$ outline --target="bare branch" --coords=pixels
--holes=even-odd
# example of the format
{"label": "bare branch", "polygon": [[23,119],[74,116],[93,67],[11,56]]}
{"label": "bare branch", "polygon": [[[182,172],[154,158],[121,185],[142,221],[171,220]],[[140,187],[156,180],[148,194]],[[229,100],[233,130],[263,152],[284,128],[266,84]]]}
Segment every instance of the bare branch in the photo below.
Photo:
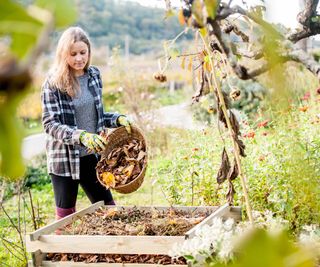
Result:
{"label": "bare branch", "polygon": [[288,53],[287,57],[291,60],[294,61],[301,63],[309,70],[318,77],[319,80],[320,78],[320,64],[316,61],[307,53],[301,49],[297,50],[294,50]]}
{"label": "bare branch", "polygon": [[[18,228],[16,224],[15,224],[10,216],[5,209],[3,205],[3,204],[0,203],[0,205],[3,211],[9,220],[11,224],[16,230],[19,236],[21,244],[22,244],[23,247],[24,245],[24,243],[21,231]],[[20,216],[20,214],[17,215]]]}
{"label": "bare branch", "polygon": [[302,26],[302,29],[294,33],[289,36],[288,37],[289,40],[295,43],[300,40],[308,37],[316,35],[320,33],[320,24],[319,19],[318,21],[319,16],[317,13],[317,8],[319,0],[306,0],[305,2],[305,6],[304,10],[300,12],[297,16],[297,19]]}
{"label": "bare branch", "polygon": [[308,37],[316,35],[320,33],[320,23],[318,22],[312,22],[310,28],[304,28],[301,30],[292,34],[287,38],[294,43],[295,43],[300,40]]}
{"label": "bare branch", "polygon": [[[320,64],[316,61],[307,53],[301,49],[297,49],[291,51],[281,56],[280,55],[281,61],[279,62],[283,62],[294,61],[302,64],[310,71],[320,79]],[[232,67],[237,76],[241,79],[251,79],[268,71],[277,65],[278,64],[271,65],[267,63],[261,63],[259,67],[255,69],[251,70],[249,70],[245,67],[239,64],[234,63],[236,64],[233,65],[231,64]]]}
{"label": "bare branch", "polygon": [[319,0],[305,0],[305,9],[302,11],[297,15],[297,19],[301,25],[302,25],[307,28],[309,28],[311,27],[312,17],[316,16],[317,15],[317,11],[316,10]]}
{"label": "bare branch", "polygon": [[[226,3],[221,2],[218,10],[215,19],[207,17],[207,28],[210,39],[210,49],[225,54],[235,74],[242,80],[252,79],[261,74],[268,71],[277,65],[289,61],[300,62],[320,79],[320,65],[311,56],[296,48],[293,44],[299,40],[320,33],[320,15],[317,14],[316,10],[319,0],[306,0],[305,9],[299,13],[298,20],[304,28],[298,32],[285,36],[275,27],[263,19],[258,9],[251,11],[245,9],[237,5],[231,6],[231,0]],[[261,27],[265,36],[262,36],[260,41],[263,48],[273,45],[274,52],[279,60],[273,62],[263,61],[257,61],[255,69],[250,69],[239,62],[238,56],[246,57],[255,60],[262,59],[265,55],[265,51],[261,49],[254,51],[246,51],[243,49],[239,49],[229,35],[232,32],[241,37],[244,42],[250,43],[249,35],[239,27],[225,20],[230,16],[235,14],[246,17],[254,23]],[[267,41],[272,40],[272,45]]]}
{"label": "bare branch", "polygon": [[237,50],[234,54],[240,56],[248,58],[257,60],[262,58],[264,54],[262,50],[254,51],[244,51],[240,50],[242,51]]}
{"label": "bare branch", "polygon": [[14,257],[22,262],[26,262],[24,261],[26,260],[22,259],[10,249],[9,248],[6,244],[7,243],[3,242],[2,243],[6,249],[7,249],[9,253],[13,255]]}
{"label": "bare branch", "polygon": [[234,24],[230,22],[227,22],[222,29],[222,31],[226,33],[226,34],[230,34],[233,31],[237,36],[241,37],[242,41],[245,42],[249,42],[249,37]]}
{"label": "bare branch", "polygon": [[244,66],[240,64],[235,63],[231,64],[232,67],[234,72],[240,79],[245,80],[252,79],[268,71],[273,67],[268,64],[269,63],[260,63],[259,67],[255,68],[257,69],[249,70]]}
{"label": "bare branch", "polygon": [[223,4],[222,4],[221,8],[218,13],[216,17],[216,20],[221,20],[225,19],[231,15],[236,14],[240,14],[247,17],[264,28],[266,30],[270,32],[277,32],[275,28],[269,23],[265,21],[260,17],[254,14],[255,13],[250,13],[239,6],[228,7],[227,5]]}
{"label": "bare branch", "polygon": [[[0,237],[0,240],[1,238],[2,242],[5,242],[9,244],[13,247],[17,248],[19,250],[16,250],[21,256],[26,257],[25,253],[22,252],[25,251],[24,248],[18,245],[13,242],[10,241],[3,237]],[[19,251],[20,250],[22,251]]]}
{"label": "bare branch", "polygon": [[32,214],[31,212],[33,224],[34,228],[34,230],[37,230],[38,228],[37,226],[35,214],[33,202],[31,191],[29,188],[28,191],[30,202],[31,208]]}

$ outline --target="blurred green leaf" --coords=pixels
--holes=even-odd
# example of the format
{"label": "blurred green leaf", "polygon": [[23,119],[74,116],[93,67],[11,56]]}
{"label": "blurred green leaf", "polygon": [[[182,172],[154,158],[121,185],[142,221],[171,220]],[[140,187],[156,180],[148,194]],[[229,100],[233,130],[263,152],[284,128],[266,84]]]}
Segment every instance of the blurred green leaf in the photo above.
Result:
{"label": "blurred green leaf", "polygon": [[207,31],[205,27],[204,27],[199,30],[200,34],[204,37],[207,35]]}
{"label": "blurred green leaf", "polygon": [[12,52],[20,58],[24,57],[34,45],[40,32],[43,24],[31,16],[18,4],[8,0],[2,0],[0,4],[0,36],[6,36],[10,38],[10,47]]}
{"label": "blurred green leaf", "polygon": [[190,261],[194,261],[196,259],[191,255],[186,255],[183,257]]}
{"label": "blurred green leaf", "polygon": [[204,0],[208,15],[211,19],[214,19],[216,15],[216,11],[218,6],[218,0]]}
{"label": "blurred green leaf", "polygon": [[262,229],[255,229],[243,242],[239,244],[238,255],[237,259],[234,264],[229,265],[227,266],[238,267],[278,267],[314,267],[315,264],[310,254],[298,247],[290,240],[285,232],[271,234]]}
{"label": "blurred green leaf", "polygon": [[77,17],[77,13],[75,8],[75,4],[73,0],[66,0],[68,1],[60,0],[51,1],[41,0],[37,0],[36,3],[38,6],[49,10],[53,13],[54,17],[55,17],[56,27],[64,27],[69,25],[75,22]]}
{"label": "blurred green leaf", "polygon": [[202,28],[204,24],[204,19],[202,9],[203,9],[203,5],[201,0],[194,0],[192,4],[192,14],[193,14],[196,21],[199,25]]}
{"label": "blurred green leaf", "polygon": [[14,99],[7,103],[0,103],[0,152],[1,150],[0,159],[0,170],[1,176],[7,177],[7,180],[15,180],[22,177],[25,171],[25,169],[21,154],[21,146],[23,131],[21,126],[16,116],[16,106],[19,101],[17,97]]}

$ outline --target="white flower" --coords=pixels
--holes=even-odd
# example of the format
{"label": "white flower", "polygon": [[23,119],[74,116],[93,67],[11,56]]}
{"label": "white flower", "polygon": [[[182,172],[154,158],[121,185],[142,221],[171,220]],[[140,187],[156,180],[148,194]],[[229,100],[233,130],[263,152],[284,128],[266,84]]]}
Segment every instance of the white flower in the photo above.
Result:
{"label": "white flower", "polygon": [[168,254],[173,257],[186,256],[186,255],[193,256],[197,261],[200,266],[204,261],[207,257],[213,255],[222,260],[229,260],[232,256],[233,247],[234,242],[233,241],[235,234],[235,229],[236,227],[232,219],[228,219],[227,221],[223,222],[221,218],[214,218],[211,225],[205,225],[202,227],[197,229],[193,238],[187,240],[182,244],[176,244]]}
{"label": "white flower", "polygon": [[303,225],[303,230],[301,234],[299,236],[299,242],[301,245],[309,247],[314,250],[317,255],[320,256],[320,230],[319,226],[315,225],[305,225],[304,227]]}

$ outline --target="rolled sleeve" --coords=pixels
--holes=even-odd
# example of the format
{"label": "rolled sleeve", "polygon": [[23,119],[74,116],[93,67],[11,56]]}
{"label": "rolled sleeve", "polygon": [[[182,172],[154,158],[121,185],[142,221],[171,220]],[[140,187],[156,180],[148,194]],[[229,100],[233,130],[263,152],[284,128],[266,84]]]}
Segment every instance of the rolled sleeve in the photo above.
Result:
{"label": "rolled sleeve", "polygon": [[83,131],[84,133],[84,130],[78,130],[78,129],[74,131],[72,135],[72,139],[74,144],[79,145],[81,144],[80,139],[80,135]]}
{"label": "rolled sleeve", "polygon": [[121,115],[117,113],[112,113],[106,112],[105,114],[104,112],[105,125],[106,127],[111,128],[116,128],[120,126],[117,121],[118,121],[118,118],[123,115]]}

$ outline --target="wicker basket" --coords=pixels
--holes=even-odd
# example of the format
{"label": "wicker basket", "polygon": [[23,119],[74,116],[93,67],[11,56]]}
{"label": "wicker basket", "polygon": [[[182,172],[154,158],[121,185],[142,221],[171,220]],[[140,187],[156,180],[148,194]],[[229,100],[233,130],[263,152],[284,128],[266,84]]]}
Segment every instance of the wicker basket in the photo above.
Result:
{"label": "wicker basket", "polygon": [[[132,139],[136,139],[140,141],[144,144],[146,154],[145,161],[143,168],[140,173],[135,179],[128,183],[123,185],[119,185],[113,188],[117,192],[125,194],[131,193],[135,191],[140,187],[143,182],[146,170],[147,164],[147,148],[145,139],[140,129],[135,126],[131,126],[131,134],[128,133],[124,126],[114,129],[108,136],[108,143],[105,150],[100,153],[102,159],[103,158],[107,157],[114,148],[122,146],[127,143],[128,140]],[[104,183],[100,180],[100,176],[98,172],[96,172],[98,181],[104,186],[106,187]]]}

